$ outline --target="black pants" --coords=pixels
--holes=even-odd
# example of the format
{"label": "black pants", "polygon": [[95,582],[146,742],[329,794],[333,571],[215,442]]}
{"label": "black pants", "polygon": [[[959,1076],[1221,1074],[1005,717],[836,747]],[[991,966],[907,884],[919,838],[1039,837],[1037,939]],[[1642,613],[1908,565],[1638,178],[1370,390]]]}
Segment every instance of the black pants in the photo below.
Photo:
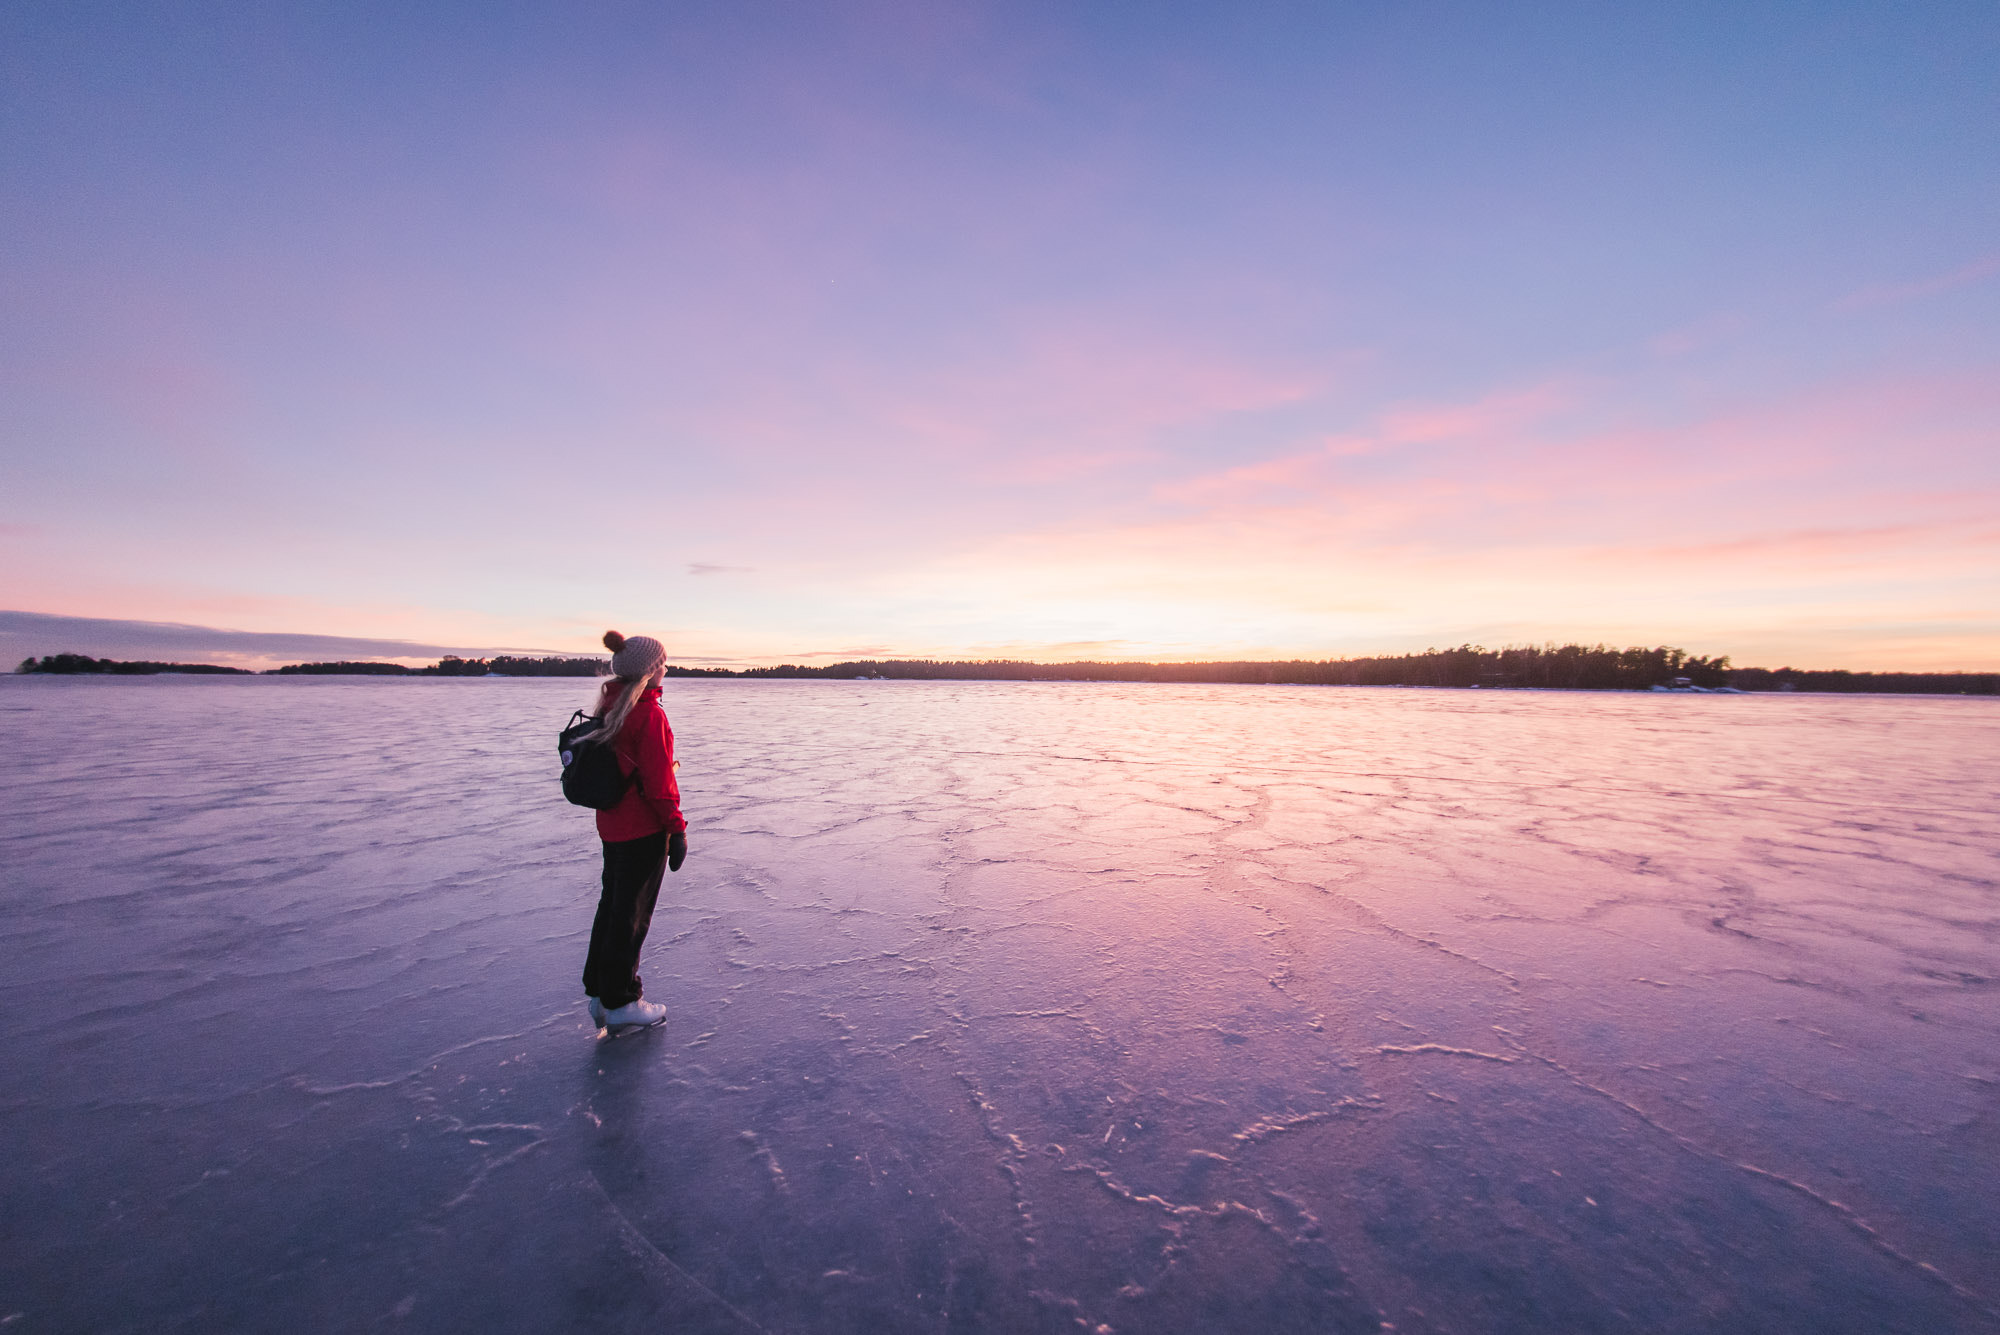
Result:
{"label": "black pants", "polygon": [[666,864],[667,834],[663,831],[639,839],[603,843],[604,863],[601,894],[593,925],[582,979],[586,994],[598,997],[605,1009],[615,1009],[640,998],[644,993],[637,962],[653,915]]}

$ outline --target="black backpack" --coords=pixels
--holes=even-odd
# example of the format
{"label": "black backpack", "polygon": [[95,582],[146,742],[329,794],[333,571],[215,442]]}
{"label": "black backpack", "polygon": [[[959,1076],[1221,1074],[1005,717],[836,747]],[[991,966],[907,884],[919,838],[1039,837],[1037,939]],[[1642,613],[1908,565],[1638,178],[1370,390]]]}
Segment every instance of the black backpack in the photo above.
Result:
{"label": "black backpack", "polygon": [[573,804],[599,810],[607,810],[618,805],[637,777],[624,775],[619,765],[614,746],[609,739],[591,739],[587,736],[601,726],[603,719],[577,710],[567,726],[558,733],[558,748],[563,766],[561,781],[564,797]]}

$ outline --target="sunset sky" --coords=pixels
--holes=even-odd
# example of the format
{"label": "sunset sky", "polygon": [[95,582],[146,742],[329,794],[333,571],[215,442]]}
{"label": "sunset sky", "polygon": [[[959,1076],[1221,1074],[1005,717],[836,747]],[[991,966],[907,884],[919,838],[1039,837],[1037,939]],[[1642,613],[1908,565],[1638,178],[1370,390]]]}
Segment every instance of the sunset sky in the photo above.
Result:
{"label": "sunset sky", "polygon": [[[605,627],[659,635],[680,662],[818,662],[837,657],[1328,657],[1473,642],[1660,642],[1763,666],[2000,669],[2000,7],[1992,3],[1089,3],[96,4],[27,0],[0,8],[0,610],[485,650],[589,651]],[[91,646],[15,638],[30,653]]]}

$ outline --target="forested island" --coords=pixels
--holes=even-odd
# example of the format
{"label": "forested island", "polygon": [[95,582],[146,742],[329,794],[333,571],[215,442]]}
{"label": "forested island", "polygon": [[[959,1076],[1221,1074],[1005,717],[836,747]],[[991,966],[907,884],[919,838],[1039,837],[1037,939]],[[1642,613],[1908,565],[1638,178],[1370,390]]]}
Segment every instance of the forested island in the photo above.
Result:
{"label": "forested island", "polygon": [[1906,673],[1748,668],[1732,668],[1728,656],[1698,657],[1669,646],[1618,648],[1572,645],[1489,649],[1470,645],[1398,655],[1322,660],[1149,663],[1083,661],[1057,664],[1010,661],[854,660],[820,668],[791,665],[745,670],[734,675],[754,677],[810,677],[961,680],[1092,681],[1399,686],[1514,689],[1648,690],[1680,683],[1707,690],[2000,695],[2000,673]]}
{"label": "forested island", "polygon": [[593,677],[609,673],[608,660],[600,657],[554,657],[534,658],[503,656],[487,659],[447,656],[431,666],[413,668],[393,663],[369,662],[333,662],[290,665],[270,670],[272,675],[368,675],[478,677],[492,676],[523,677]]}
{"label": "forested island", "polygon": [[593,677],[608,674],[608,660],[601,657],[548,657],[536,658],[501,656],[489,659],[467,659],[448,655],[430,666],[412,667],[390,662],[350,661],[297,664],[262,671],[205,664],[185,664],[144,661],[121,662],[68,653],[26,659],[16,668],[17,673],[139,675],[174,673],[252,675],[356,675],[434,677],[534,676]]}
{"label": "forested island", "polygon": [[[737,670],[668,665],[666,675],[681,678],[799,678],[921,680],[1074,681],[1278,684],[1510,689],[1629,690],[1686,688],[1709,690],[2000,695],[2000,673],[1941,672],[1930,673],[1734,668],[1727,656],[1697,656],[1669,646],[1618,648],[1569,644],[1490,649],[1469,645],[1406,654],[1321,660],[1156,663],[1084,661],[1053,664],[1011,660],[858,660],[819,667],[792,665]],[[605,657],[522,657],[464,658],[448,656],[424,668],[379,662],[302,663],[268,670],[264,675],[356,675],[414,677],[596,677],[609,672]],[[116,661],[66,653],[24,660],[18,673],[133,675],[176,673],[252,675],[248,670],[214,665]]]}
{"label": "forested island", "polygon": [[16,669],[17,673],[39,673],[69,675],[151,675],[167,673],[226,675],[255,675],[251,670],[207,664],[186,664],[145,661],[121,661],[95,658],[73,653],[61,653],[37,659],[33,657],[24,660]]}
{"label": "forested island", "polygon": [[1014,661],[956,662],[913,660],[846,662],[820,669],[789,666],[745,670],[745,676],[878,676],[888,679],[963,679],[1045,681],[1151,681],[1155,682],[1646,690],[1684,677],[1689,684],[1712,689],[1729,685],[1729,659],[1694,656],[1674,647],[1616,649],[1575,645],[1489,649],[1468,645],[1401,655],[1321,660],[1155,663],[1083,661],[1053,664]]}

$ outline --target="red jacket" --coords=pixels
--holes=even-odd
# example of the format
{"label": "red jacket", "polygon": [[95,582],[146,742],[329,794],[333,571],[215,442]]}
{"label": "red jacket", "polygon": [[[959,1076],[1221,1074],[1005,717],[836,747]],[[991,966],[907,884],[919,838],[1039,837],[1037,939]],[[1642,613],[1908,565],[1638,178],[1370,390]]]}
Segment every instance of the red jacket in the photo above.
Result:
{"label": "red jacket", "polygon": [[[604,842],[616,842],[644,837],[661,831],[684,832],[687,826],[681,812],[671,728],[659,702],[661,692],[657,686],[643,694],[626,719],[617,738],[616,749],[622,771],[629,776],[636,772],[639,778],[616,806],[596,813],[597,831]],[[609,697],[622,685],[615,678],[605,687],[604,696]],[[609,705],[609,699],[600,698],[600,712]]]}

